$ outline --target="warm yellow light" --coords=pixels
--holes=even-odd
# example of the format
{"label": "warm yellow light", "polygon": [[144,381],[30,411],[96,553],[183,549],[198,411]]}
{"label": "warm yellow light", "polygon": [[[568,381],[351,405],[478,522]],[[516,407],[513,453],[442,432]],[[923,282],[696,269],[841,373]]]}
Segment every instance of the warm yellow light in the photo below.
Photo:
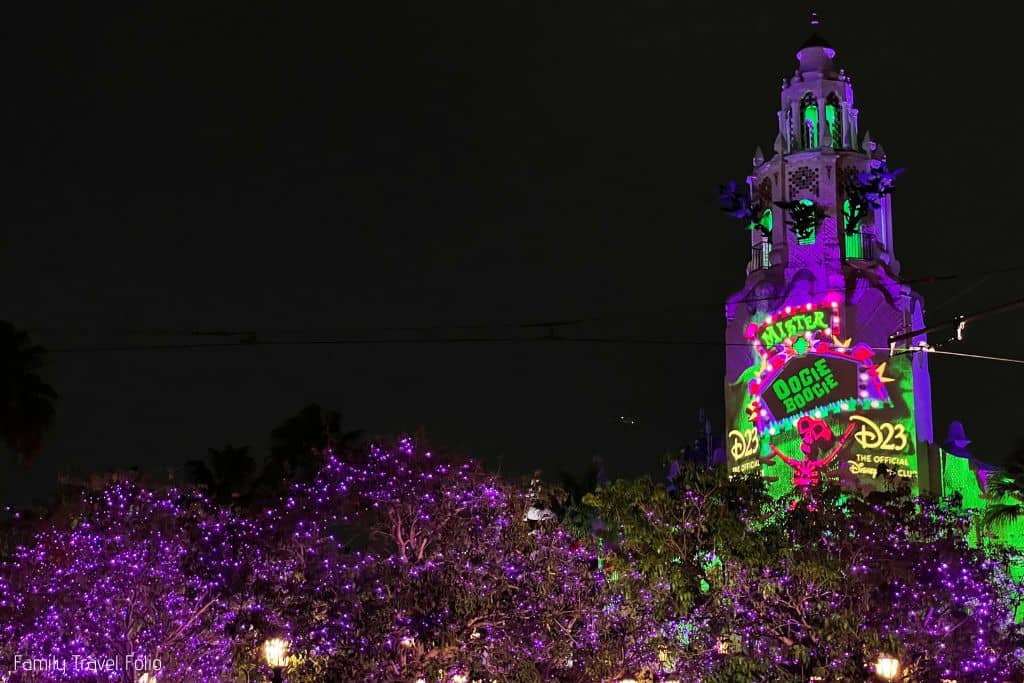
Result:
{"label": "warm yellow light", "polygon": [[265,660],[268,666],[273,669],[279,669],[287,666],[289,643],[281,638],[273,638],[266,641],[263,648]]}
{"label": "warm yellow light", "polygon": [[400,645],[405,648],[412,648],[415,644],[415,639],[409,636],[405,636],[400,641]]}
{"label": "warm yellow light", "polygon": [[156,676],[148,673],[143,673],[138,680],[138,683],[157,683]]}
{"label": "warm yellow light", "polygon": [[452,676],[452,683],[468,683],[468,675],[462,674],[456,674]]}
{"label": "warm yellow light", "polygon": [[875,671],[877,675],[886,680],[893,680],[899,675],[900,663],[898,659],[884,654],[880,655],[875,665]]}

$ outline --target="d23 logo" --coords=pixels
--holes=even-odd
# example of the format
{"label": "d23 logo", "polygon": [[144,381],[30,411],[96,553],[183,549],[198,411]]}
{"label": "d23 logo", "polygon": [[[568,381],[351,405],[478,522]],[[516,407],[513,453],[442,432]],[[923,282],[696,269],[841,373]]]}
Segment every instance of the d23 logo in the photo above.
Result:
{"label": "d23 logo", "polygon": [[852,415],[850,419],[851,424],[860,422],[860,430],[854,433],[854,438],[861,448],[898,452],[904,451],[907,447],[909,442],[905,428],[902,424],[887,422],[879,424],[861,415]]}
{"label": "d23 logo", "polygon": [[728,435],[730,442],[730,455],[737,460],[754,455],[759,454],[760,444],[759,437],[756,428],[751,428],[744,431],[735,430],[731,430]]}

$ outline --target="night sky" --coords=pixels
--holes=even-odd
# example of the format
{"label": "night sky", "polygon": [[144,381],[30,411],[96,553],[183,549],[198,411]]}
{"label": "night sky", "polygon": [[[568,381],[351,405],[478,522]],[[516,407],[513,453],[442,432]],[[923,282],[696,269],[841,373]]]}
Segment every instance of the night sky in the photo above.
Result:
{"label": "night sky", "polygon": [[[742,284],[749,234],[717,210],[717,184],[746,176],[755,145],[771,150],[781,78],[795,69],[794,51],[809,34],[806,3],[636,2],[566,3],[136,3],[133,8],[97,3],[17,3],[5,8],[4,162],[9,171],[0,245],[0,313],[53,351],[45,376],[61,394],[56,425],[40,458],[27,470],[3,458],[3,498],[18,503],[49,491],[60,469],[167,468],[231,441],[263,456],[271,428],[312,400],[341,411],[347,427],[391,435],[423,428],[435,446],[472,455],[509,473],[579,471],[599,454],[612,475],[656,472],[661,455],[693,439],[700,407],[722,428],[722,301]],[[862,124],[905,172],[894,199],[896,250],[906,279],[958,273],[957,279],[922,285],[930,323],[1022,297],[1019,128],[1013,85],[1021,66],[1015,25],[983,11],[934,15],[891,2],[818,3],[825,34],[853,79]],[[949,419],[963,418],[976,455],[999,463],[1024,433],[1024,406],[1016,395],[1024,365],[932,356],[936,435],[943,439]],[[1024,357],[1024,312],[972,324],[958,352]],[[557,329],[559,336],[595,339],[674,339],[695,345],[508,340],[547,335],[546,321],[579,321]],[[282,342],[386,339],[402,343],[295,344]],[[188,349],[151,348],[190,344],[228,344]]]}

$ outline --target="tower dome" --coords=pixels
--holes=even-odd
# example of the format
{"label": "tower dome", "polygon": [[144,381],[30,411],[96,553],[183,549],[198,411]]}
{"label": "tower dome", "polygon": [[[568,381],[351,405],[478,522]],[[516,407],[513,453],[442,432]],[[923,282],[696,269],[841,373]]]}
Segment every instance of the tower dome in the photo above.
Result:
{"label": "tower dome", "polygon": [[804,43],[796,53],[796,57],[799,63],[798,71],[802,74],[809,74],[818,73],[830,78],[838,75],[833,61],[836,54],[835,49],[822,37],[818,33],[814,33]]}

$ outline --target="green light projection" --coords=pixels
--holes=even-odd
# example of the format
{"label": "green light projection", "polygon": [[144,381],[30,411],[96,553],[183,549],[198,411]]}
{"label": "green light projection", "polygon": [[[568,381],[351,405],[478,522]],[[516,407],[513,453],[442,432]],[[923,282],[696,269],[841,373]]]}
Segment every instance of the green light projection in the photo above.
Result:
{"label": "green light projection", "polygon": [[831,148],[839,148],[841,141],[841,133],[838,108],[836,104],[829,102],[825,104],[825,117],[831,139]]}
{"label": "green light projection", "polygon": [[806,97],[802,116],[803,122],[805,147],[809,149],[814,149],[819,147],[819,118],[817,102],[812,97],[808,102]]}
{"label": "green light projection", "polygon": [[[990,503],[997,503],[1001,501],[988,499],[982,487],[982,469],[976,462],[941,450],[940,458],[943,462],[942,475],[943,494],[949,495],[955,492],[961,496],[963,508],[984,512]],[[1019,519],[1012,522],[997,525],[983,531],[979,528],[973,542],[976,547],[982,540],[993,541],[1019,549],[1024,549],[1024,519]]]}
{"label": "green light projection", "polygon": [[987,506],[987,500],[983,497],[984,493],[979,482],[977,473],[971,466],[970,460],[944,452],[940,456],[944,461],[942,469],[942,479],[943,491],[947,493],[957,492],[962,498],[962,506],[967,509],[982,510]]}
{"label": "green light projection", "polygon": [[[979,511],[969,542],[974,547],[983,546],[987,548],[1002,546],[1020,551],[1024,550],[1024,518],[991,526],[983,525],[983,516],[989,504],[1001,502],[987,498],[983,489],[978,465],[967,458],[962,457],[940,450],[939,458],[942,463],[942,479],[943,495],[959,494],[963,508]],[[1010,563],[1009,571],[1011,578],[1019,584],[1024,578],[1024,563],[1019,560]],[[1024,622],[1024,604],[1017,608],[1015,619],[1017,623]]]}
{"label": "green light projection", "polygon": [[773,211],[769,208],[763,211],[759,220],[757,226],[763,237],[761,242],[760,259],[760,268],[765,269],[770,268],[771,262],[771,254],[772,244],[770,236],[773,229]]}
{"label": "green light projection", "polygon": [[[844,230],[845,236],[845,257],[848,259],[863,259],[863,242],[862,235],[859,231],[851,233]],[[852,208],[849,198],[843,204],[844,221],[848,223],[852,215]]]}
{"label": "green light projection", "polygon": [[[798,238],[798,245],[813,245],[815,241],[815,236],[816,230],[806,237],[802,238]],[[806,199],[800,199],[799,203],[805,206],[814,206],[814,202],[812,200],[804,198]],[[815,112],[817,111],[815,108]]]}
{"label": "green light projection", "polygon": [[[807,442],[796,426],[796,418],[803,413],[824,423],[836,438],[850,430],[850,438],[839,450],[839,456],[824,471],[848,489],[866,492],[908,484],[914,493],[918,493],[918,459],[911,357],[873,358],[869,349],[850,340],[835,339],[819,325],[800,325],[796,321],[806,318],[813,323],[816,310],[810,303],[784,316],[754,315],[748,337],[762,351],[751,354],[752,364],[734,381],[726,384],[727,416],[730,427],[727,444],[730,471],[738,473],[760,469],[774,498],[792,494],[794,467],[773,456],[772,447],[797,460],[807,459],[801,449]],[[847,356],[854,373],[854,384],[836,374],[838,385],[815,399],[816,404],[795,413],[785,411],[785,397],[775,390],[778,382],[781,394],[794,388],[799,378],[802,392],[805,374],[812,392],[817,365],[828,365],[831,372],[842,371]],[[876,377],[886,393],[865,398],[856,389],[858,383],[873,382]],[[860,357],[861,369],[851,361]],[[759,394],[752,394],[752,381]]]}

